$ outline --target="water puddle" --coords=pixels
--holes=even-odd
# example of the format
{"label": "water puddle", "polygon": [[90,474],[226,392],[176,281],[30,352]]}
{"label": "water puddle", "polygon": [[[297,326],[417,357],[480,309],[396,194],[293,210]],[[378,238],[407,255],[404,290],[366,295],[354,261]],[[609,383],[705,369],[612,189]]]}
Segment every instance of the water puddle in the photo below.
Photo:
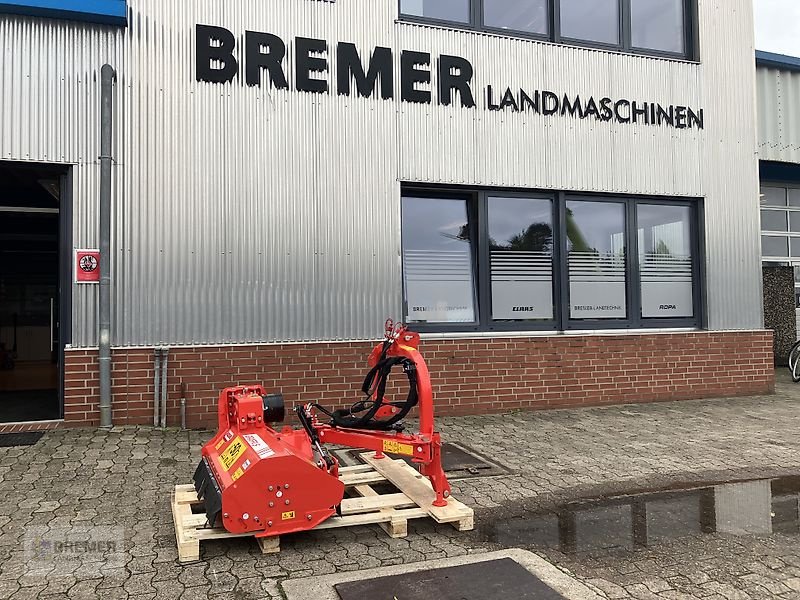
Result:
{"label": "water puddle", "polygon": [[693,486],[689,489],[646,491],[608,497],[577,500],[558,506],[553,511],[498,520],[487,527],[489,541],[508,547],[552,548],[568,554],[586,551],[611,549],[630,550],[648,547],[666,540],[715,532],[742,536],[800,533],[800,476],[751,480]]}

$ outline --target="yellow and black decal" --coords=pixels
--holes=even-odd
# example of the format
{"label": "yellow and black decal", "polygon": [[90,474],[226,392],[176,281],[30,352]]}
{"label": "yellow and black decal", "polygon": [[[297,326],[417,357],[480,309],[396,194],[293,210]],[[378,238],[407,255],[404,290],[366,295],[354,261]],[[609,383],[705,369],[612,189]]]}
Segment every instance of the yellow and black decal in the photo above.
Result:
{"label": "yellow and black decal", "polygon": [[246,447],[242,439],[237,435],[224,451],[219,456],[222,467],[227,472],[236,462],[240,458],[244,452]]}
{"label": "yellow and black decal", "polygon": [[413,456],[414,450],[412,445],[398,442],[394,440],[383,440],[383,452],[392,454],[396,454],[408,456]]}

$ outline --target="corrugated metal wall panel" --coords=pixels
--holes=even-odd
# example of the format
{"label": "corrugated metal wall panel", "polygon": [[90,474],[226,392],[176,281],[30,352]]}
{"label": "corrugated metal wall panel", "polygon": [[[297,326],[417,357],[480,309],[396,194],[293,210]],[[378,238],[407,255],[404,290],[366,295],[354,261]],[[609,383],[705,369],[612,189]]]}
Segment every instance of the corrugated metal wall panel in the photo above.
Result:
{"label": "corrugated metal wall panel", "polygon": [[756,157],[756,125],[753,9],[749,0],[700,2],[701,42],[703,62],[698,83],[703,89],[703,103],[706,107],[706,131],[699,149],[698,160],[702,175],[705,206],[706,267],[709,327],[719,329],[763,326],[763,300],[761,280],[760,226],[758,168]]}
{"label": "corrugated metal wall panel", "polygon": [[[505,111],[484,111],[485,98],[477,97],[477,109],[454,111],[450,106],[403,104],[400,109],[401,176],[402,180],[559,189],[700,196],[702,183],[698,162],[702,131],[639,126]],[[698,65],[554,45],[485,34],[467,34],[439,28],[400,24],[400,47],[430,51],[433,55],[454,54],[465,57],[476,67],[475,90],[478,95],[490,84],[495,90],[495,102],[508,85],[515,92],[521,87],[530,92],[546,89],[561,94],[614,98],[702,107],[702,86],[698,85]]]}
{"label": "corrugated metal wall panel", "polygon": [[[66,22],[0,17],[0,45],[11,58],[0,65],[0,97],[3,107],[0,158],[75,163],[75,246],[97,246],[98,71],[106,60],[118,68],[113,277],[113,344],[176,344],[367,338],[376,334],[385,316],[400,316],[401,284],[399,208],[400,181],[414,181],[706,197],[710,325],[715,328],[755,327],[761,324],[754,116],[747,112],[752,103],[752,21],[749,0],[701,1],[703,65],[623,55],[396,22],[396,0],[323,2],[242,0],[235,9],[214,0],[130,0],[130,27],[124,30]],[[457,54],[475,65],[476,110],[337,96],[250,88],[238,81],[224,85],[197,83],[194,74],[194,26],[198,23],[227,27],[241,39],[245,29],[268,31],[290,41],[297,35],[356,43],[364,57],[376,44],[401,49]],[[706,111],[706,131],[678,130],[485,111],[482,93],[487,84],[702,106]],[[74,342],[78,347],[95,344],[96,288],[75,287]]]}
{"label": "corrugated metal wall panel", "polygon": [[800,163],[800,72],[768,68],[759,66],[757,70],[759,155],[762,160],[785,162]]}
{"label": "corrugated metal wall panel", "polygon": [[139,1],[130,4],[148,18],[137,18],[131,31],[129,79],[130,138],[125,145],[128,178],[125,229],[119,232],[126,267],[119,271],[118,280],[125,291],[118,304],[126,316],[118,322],[114,343],[210,343],[365,338],[375,335],[387,314],[399,315],[397,239],[398,219],[386,210],[397,196],[394,108],[393,103],[250,88],[237,81],[224,87],[194,81],[194,27],[197,22],[226,27],[240,37],[246,29],[269,31],[288,41],[296,35],[353,41],[365,49],[383,42],[393,31],[387,13],[356,29],[353,11],[315,2],[248,2],[239,11],[222,10],[217,3]]}
{"label": "corrugated metal wall panel", "polygon": [[[124,70],[123,31],[115,27],[69,23],[55,20],[1,15],[0,20],[0,48],[4,49],[0,70],[0,159],[73,164],[73,241],[76,248],[97,247],[99,178],[100,67],[107,62]],[[96,330],[97,286],[75,286],[73,290],[73,318],[76,342],[86,344]],[[122,198],[122,183],[118,178],[115,182],[115,195]],[[118,138],[115,142],[115,155],[119,156],[122,146]],[[122,121],[122,107],[118,104],[116,121]],[[122,170],[117,166],[115,173],[121,176]]]}

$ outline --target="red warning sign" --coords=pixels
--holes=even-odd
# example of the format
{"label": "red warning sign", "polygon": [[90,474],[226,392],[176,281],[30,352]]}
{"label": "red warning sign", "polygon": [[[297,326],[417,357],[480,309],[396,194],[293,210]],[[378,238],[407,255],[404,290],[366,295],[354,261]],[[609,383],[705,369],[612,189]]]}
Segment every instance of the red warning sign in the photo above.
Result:
{"label": "red warning sign", "polygon": [[75,250],[75,283],[99,283],[100,279],[100,250],[90,249]]}

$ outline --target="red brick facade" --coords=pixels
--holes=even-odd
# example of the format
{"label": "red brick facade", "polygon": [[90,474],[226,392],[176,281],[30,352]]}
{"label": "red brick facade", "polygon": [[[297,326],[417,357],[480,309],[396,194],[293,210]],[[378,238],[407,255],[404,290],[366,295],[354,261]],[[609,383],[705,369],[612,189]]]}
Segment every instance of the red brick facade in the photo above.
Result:
{"label": "red brick facade", "polygon": [[[423,340],[421,350],[431,370],[437,414],[447,415],[669,400],[770,393],[774,390],[772,331],[706,332],[593,335],[563,335],[482,339]],[[218,391],[231,385],[257,383],[284,394],[288,406],[315,400],[328,407],[348,406],[359,397],[371,342],[220,347],[173,348],[169,353],[168,420],[171,425],[179,424],[180,383],[187,385],[187,423],[189,427],[215,427]],[[154,362],[153,349],[118,349],[113,351],[113,420],[116,425],[152,424]],[[75,350],[66,352],[65,419],[69,426],[94,426],[99,424],[97,350]],[[403,385],[406,379],[399,372],[395,380]]]}

